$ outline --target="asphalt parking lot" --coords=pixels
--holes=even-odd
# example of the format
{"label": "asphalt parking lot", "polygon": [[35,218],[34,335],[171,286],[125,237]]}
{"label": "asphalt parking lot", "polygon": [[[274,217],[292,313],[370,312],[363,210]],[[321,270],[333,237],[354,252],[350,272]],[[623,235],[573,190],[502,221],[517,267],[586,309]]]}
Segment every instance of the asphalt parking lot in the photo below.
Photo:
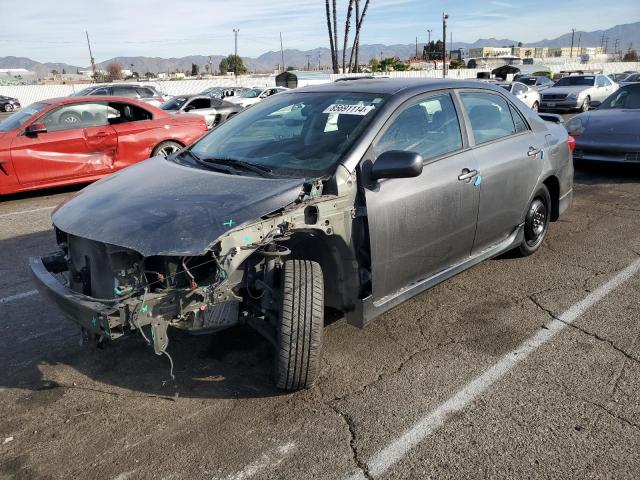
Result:
{"label": "asphalt parking lot", "polygon": [[26,267],[28,256],[55,249],[49,218],[52,208],[74,189],[8,197],[0,201],[0,369],[0,478],[51,479],[74,478],[123,479],[480,478],[638,478],[640,462],[640,169],[614,165],[577,168],[573,208],[552,227],[542,250],[526,259],[507,256],[485,262],[392,310],[362,331],[338,319],[326,327],[322,374],[313,389],[284,395],[270,384],[271,349],[259,336],[242,327],[211,337],[173,336],[169,349],[175,363],[176,381],[171,381],[166,358],[155,356],[139,337],[130,337],[100,349],[79,345],[79,331],[35,291]]}

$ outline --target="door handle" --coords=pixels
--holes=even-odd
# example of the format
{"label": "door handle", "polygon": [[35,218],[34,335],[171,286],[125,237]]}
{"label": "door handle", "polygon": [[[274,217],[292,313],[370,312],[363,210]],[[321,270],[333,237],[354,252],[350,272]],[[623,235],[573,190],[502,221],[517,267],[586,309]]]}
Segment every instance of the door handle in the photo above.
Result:
{"label": "door handle", "polygon": [[527,154],[527,155],[531,157],[535,157],[539,154],[541,153],[541,149],[536,149],[535,147],[531,146],[530,146],[528,151]]}
{"label": "door handle", "polygon": [[477,175],[478,175],[478,171],[476,170],[470,170],[466,168],[464,168],[458,178],[459,181],[468,181],[470,180]]}

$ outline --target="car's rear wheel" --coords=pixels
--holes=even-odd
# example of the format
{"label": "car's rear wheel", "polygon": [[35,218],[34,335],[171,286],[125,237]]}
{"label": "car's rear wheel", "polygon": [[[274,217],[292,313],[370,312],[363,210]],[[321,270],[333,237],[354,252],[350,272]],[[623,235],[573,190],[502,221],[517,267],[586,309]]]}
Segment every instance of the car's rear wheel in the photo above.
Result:
{"label": "car's rear wheel", "polygon": [[531,108],[534,112],[538,112],[539,110],[539,104],[536,100],[536,103],[535,101]]}
{"label": "car's rear wheel", "polygon": [[580,109],[581,111],[585,112],[589,111],[590,105],[590,97],[586,97]]}
{"label": "car's rear wheel", "polygon": [[309,387],[313,382],[319,371],[324,323],[324,289],[322,269],[318,263],[306,260],[286,260],[283,265],[281,279],[281,303],[276,338],[277,349],[276,354],[275,377],[277,387],[286,390],[297,390]]}
{"label": "car's rear wheel", "polygon": [[166,157],[180,150],[183,146],[177,142],[173,141],[165,141],[156,146],[152,152],[152,156],[156,156],[160,155]]}
{"label": "car's rear wheel", "polygon": [[59,121],[60,123],[67,124],[71,124],[71,125],[80,123],[81,122],[81,118],[79,114],[72,112],[65,112],[60,116]]}
{"label": "car's rear wheel", "polygon": [[12,104],[8,103],[6,105],[5,103],[4,110],[6,112],[12,112],[14,110],[14,106]]}
{"label": "car's rear wheel", "polygon": [[519,251],[522,256],[529,256],[536,252],[542,244],[547,233],[550,220],[551,206],[551,200],[550,195],[546,186],[542,185],[535,195],[529,206],[525,217],[524,234],[524,239],[519,247]]}

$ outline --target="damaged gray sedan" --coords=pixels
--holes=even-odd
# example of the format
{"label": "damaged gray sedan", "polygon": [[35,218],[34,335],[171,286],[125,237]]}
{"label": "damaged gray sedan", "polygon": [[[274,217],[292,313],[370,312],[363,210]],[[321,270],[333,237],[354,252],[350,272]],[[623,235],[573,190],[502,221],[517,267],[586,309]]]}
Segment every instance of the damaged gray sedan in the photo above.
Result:
{"label": "damaged gray sedan", "polygon": [[515,248],[522,256],[534,253],[543,242],[550,222],[558,219],[571,203],[573,171],[570,138],[562,126],[544,122],[523,104],[497,87],[476,82],[391,80],[341,82],[291,91],[271,97],[222,125],[191,146],[167,158],[152,158],[89,186],[58,207],[52,217],[60,251],[29,260],[40,291],[49,296],[90,337],[113,340],[136,331],[141,333],[159,355],[167,352],[169,327],[196,333],[214,333],[244,321],[254,327],[275,345],[275,382],[286,391],[309,387],[319,372],[325,307],[339,311],[358,328],[405,300],[483,260]]}

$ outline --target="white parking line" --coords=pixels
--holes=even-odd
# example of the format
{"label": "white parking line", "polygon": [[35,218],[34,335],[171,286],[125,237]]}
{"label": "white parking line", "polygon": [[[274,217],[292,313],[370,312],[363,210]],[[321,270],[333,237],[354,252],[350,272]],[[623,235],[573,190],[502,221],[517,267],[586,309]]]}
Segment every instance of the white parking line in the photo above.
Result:
{"label": "white parking line", "polygon": [[49,206],[51,207],[44,207],[33,209],[14,212],[7,213],[3,214],[0,214],[0,218],[3,218],[18,215],[31,213],[48,210],[52,210],[57,207],[53,206]]}
{"label": "white parking line", "polygon": [[295,449],[295,444],[293,441],[262,454],[261,458],[253,462],[245,467],[240,471],[226,478],[225,480],[243,480],[254,476],[262,471],[272,469],[284,461]]}
{"label": "white parking line", "polygon": [[36,290],[33,290],[29,291],[18,294],[3,298],[0,298],[0,304],[8,303],[14,301],[34,295],[38,293],[38,291]]}
{"label": "white parking line", "polygon": [[[419,420],[399,437],[378,452],[367,462],[368,470],[371,476],[376,477],[384,473],[395,464],[408,454],[410,450],[442,426],[451,415],[462,410],[487,390],[492,385],[503,377],[530,354],[549,341],[558,333],[567,327],[587,311],[591,307],[629,279],[640,270],[640,260],[637,260],[579,302],[573,305],[556,319],[549,322],[535,334],[521,344],[514,350],[505,355],[496,363],[483,373],[465,385],[455,394]],[[363,472],[359,471],[350,475],[349,480],[360,480],[365,478]]]}

